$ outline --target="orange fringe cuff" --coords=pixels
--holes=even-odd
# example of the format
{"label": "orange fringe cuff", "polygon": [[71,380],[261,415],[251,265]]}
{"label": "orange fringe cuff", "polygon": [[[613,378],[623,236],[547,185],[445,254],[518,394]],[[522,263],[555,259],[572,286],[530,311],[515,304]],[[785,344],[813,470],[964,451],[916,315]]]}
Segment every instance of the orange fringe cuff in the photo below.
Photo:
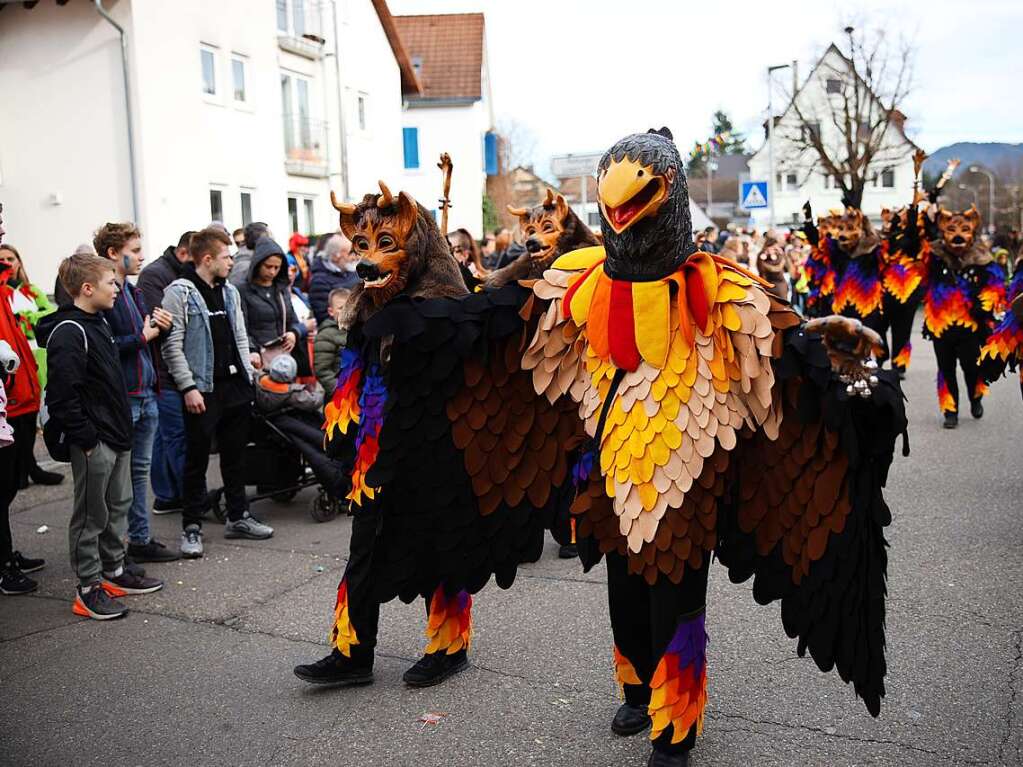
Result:
{"label": "orange fringe cuff", "polygon": [[439,586],[435,591],[431,600],[428,623],[425,632],[429,642],[425,652],[431,654],[443,651],[449,655],[469,649],[473,632],[471,613],[472,597],[464,590],[450,597],[445,594],[443,586]]}
{"label": "orange fringe cuff", "polygon": [[613,645],[613,652],[615,671],[615,677],[620,689],[620,693],[624,698],[624,687],[626,684],[631,685],[638,685],[643,684],[637,672],[631,661],[622,654],[616,645]]}
{"label": "orange fringe cuff", "polygon": [[957,413],[957,406],[955,400],[951,393],[943,374],[939,371],[937,374],[937,388],[939,407],[943,413]]}
{"label": "orange fringe cuff", "polygon": [[904,370],[907,369],[910,363],[912,347],[911,343],[907,342],[895,357],[892,362],[893,366]]}
{"label": "orange fringe cuff", "polygon": [[335,610],[335,621],[331,632],[330,643],[346,657],[351,657],[351,646],[359,644],[354,626],[350,623],[348,604],[347,581],[343,578],[338,588]]}
{"label": "orange fringe cuff", "polygon": [[708,639],[705,630],[705,614],[701,613],[694,618],[682,621],[659,663],[650,682],[651,696],[648,711],[653,721],[650,739],[654,740],[662,734],[670,725],[673,729],[671,743],[676,744],[685,739],[694,726],[698,736],[702,731],[706,696],[706,646]]}

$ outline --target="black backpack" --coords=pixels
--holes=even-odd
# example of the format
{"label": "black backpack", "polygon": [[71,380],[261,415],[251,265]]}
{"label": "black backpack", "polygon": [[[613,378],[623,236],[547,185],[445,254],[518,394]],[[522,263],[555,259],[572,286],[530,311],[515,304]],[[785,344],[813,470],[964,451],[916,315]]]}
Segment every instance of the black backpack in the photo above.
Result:
{"label": "black backpack", "polygon": [[[50,416],[49,410],[44,399],[41,417],[44,443],[52,459],[58,462],[70,463],[70,447],[66,431],[59,419]],[[62,320],[49,333],[48,344],[57,329],[63,325],[74,325],[81,331],[86,354],[88,356],[88,340],[85,330],[76,320]]]}

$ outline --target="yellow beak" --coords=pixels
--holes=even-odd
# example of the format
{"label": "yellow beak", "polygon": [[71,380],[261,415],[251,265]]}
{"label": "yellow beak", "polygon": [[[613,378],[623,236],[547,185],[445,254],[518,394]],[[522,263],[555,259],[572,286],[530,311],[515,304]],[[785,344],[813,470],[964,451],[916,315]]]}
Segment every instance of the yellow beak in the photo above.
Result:
{"label": "yellow beak", "polygon": [[672,178],[655,174],[650,166],[646,166],[625,157],[621,162],[613,161],[598,181],[598,195],[601,212],[614,231],[619,234],[636,222],[648,216],[655,214],[668,195],[668,187]]}

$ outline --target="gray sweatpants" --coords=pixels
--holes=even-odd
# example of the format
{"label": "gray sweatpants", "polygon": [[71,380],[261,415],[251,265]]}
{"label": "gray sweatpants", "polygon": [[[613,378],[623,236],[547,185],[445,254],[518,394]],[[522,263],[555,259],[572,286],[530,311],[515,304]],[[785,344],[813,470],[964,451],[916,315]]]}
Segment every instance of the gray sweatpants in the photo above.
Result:
{"label": "gray sweatpants", "polygon": [[87,457],[80,448],[72,445],[70,450],[74,489],[74,505],[69,527],[70,561],[81,586],[87,586],[99,582],[102,571],[113,572],[122,565],[125,554],[124,536],[127,530],[129,512],[133,498],[130,451],[117,452],[100,441]]}

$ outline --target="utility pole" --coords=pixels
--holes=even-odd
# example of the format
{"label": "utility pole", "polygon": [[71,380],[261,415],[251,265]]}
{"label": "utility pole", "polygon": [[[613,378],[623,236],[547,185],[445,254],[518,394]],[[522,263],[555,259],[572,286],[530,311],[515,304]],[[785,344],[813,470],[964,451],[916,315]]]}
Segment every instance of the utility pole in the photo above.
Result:
{"label": "utility pole", "polygon": [[772,95],[773,73],[790,67],[790,64],[768,66],[767,71],[768,104],[767,127],[767,133],[769,168],[768,188],[769,216],[768,229],[774,228],[775,219],[775,170],[773,150],[773,106]]}

